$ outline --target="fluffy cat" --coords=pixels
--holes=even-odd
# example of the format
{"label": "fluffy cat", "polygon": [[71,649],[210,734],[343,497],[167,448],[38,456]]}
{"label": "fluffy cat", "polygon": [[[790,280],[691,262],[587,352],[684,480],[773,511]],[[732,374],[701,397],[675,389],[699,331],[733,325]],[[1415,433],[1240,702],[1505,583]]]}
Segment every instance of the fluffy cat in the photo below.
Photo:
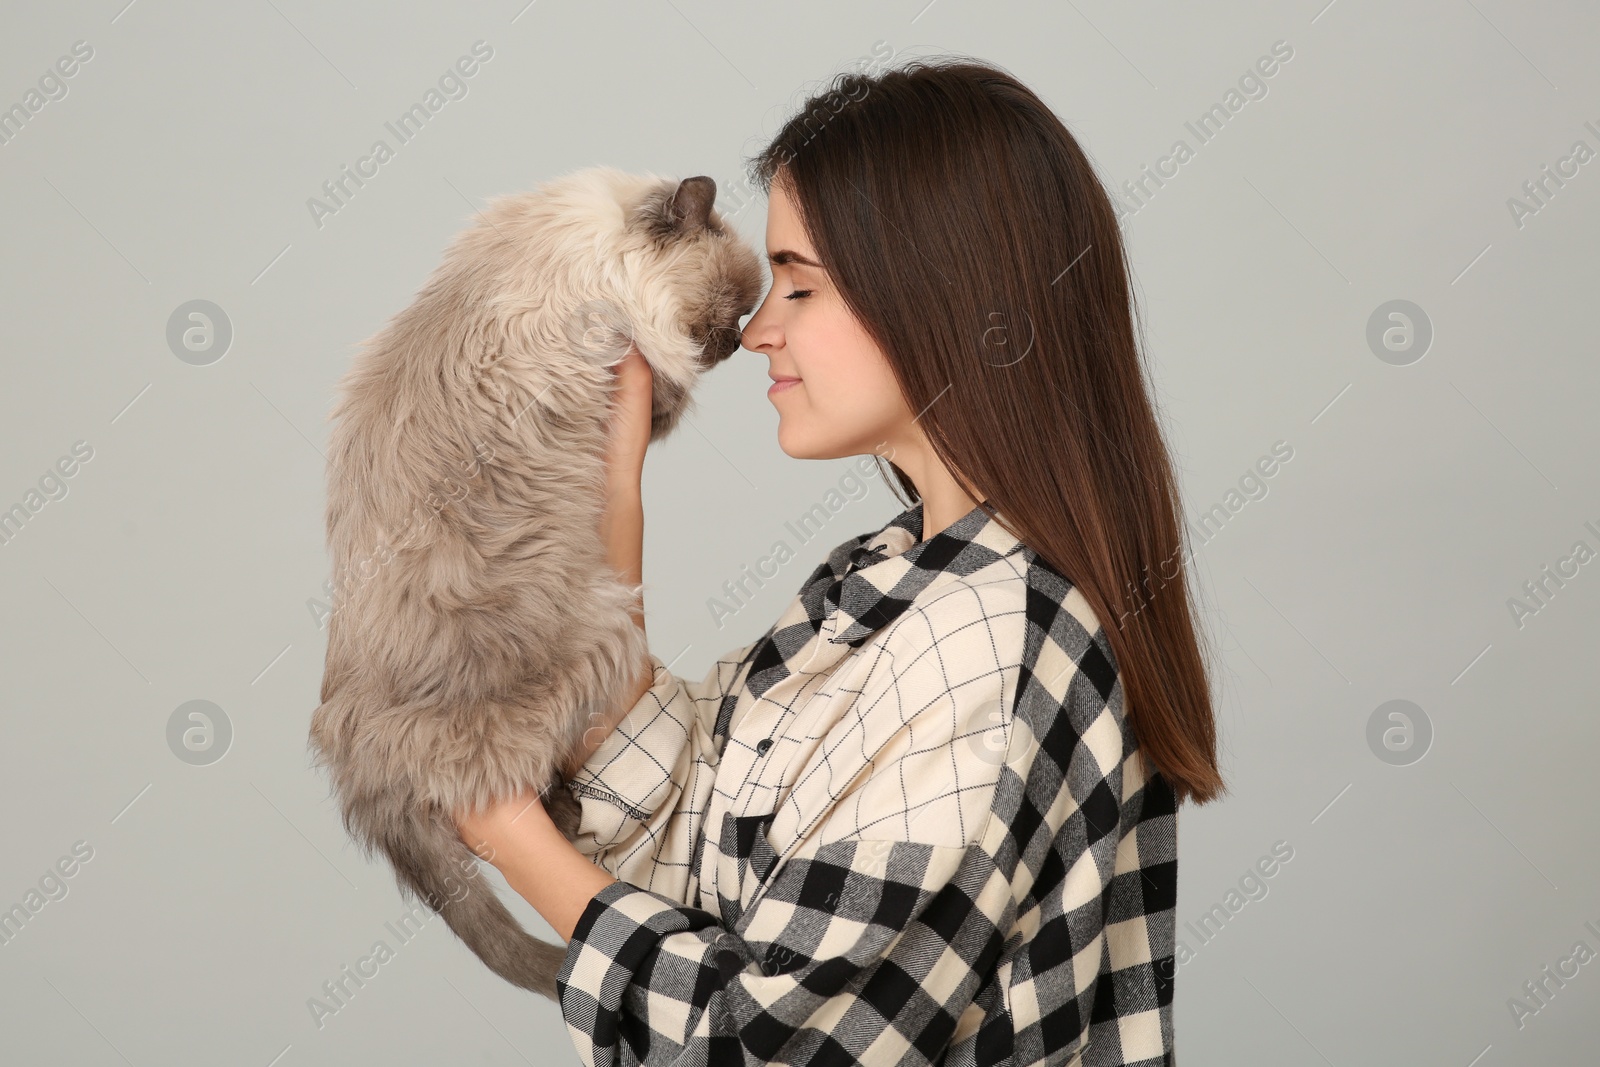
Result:
{"label": "fluffy cat", "polygon": [[608,565],[599,539],[613,365],[636,343],[653,370],[652,441],[673,431],[700,375],[738,349],[739,321],[760,298],[761,270],[755,251],[713,211],[716,184],[704,175],[678,181],[596,166],[490,202],[475,225],[458,235],[415,300],[364,345],[340,383],[328,458],[326,531],[336,577],[324,676],[308,739],[316,767],[327,768],[346,829],[368,855],[380,850],[393,865],[400,888],[428,904],[489,967],[510,982],[552,998],[565,949],[527,935],[483,879],[466,884],[478,861],[460,839],[452,814],[531,788],[545,793],[553,818],[572,836],[576,801],[557,785],[595,711],[616,707],[647,652],[628,607],[635,594]]}

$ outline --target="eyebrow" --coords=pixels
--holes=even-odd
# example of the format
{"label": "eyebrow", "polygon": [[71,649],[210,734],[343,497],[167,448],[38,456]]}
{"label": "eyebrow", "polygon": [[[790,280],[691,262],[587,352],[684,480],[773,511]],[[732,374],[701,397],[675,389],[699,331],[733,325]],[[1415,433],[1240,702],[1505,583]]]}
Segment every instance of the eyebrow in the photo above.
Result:
{"label": "eyebrow", "polygon": [[772,265],[779,266],[797,263],[820,269],[826,269],[820,264],[790,249],[783,249],[774,253],[770,253],[768,257]]}

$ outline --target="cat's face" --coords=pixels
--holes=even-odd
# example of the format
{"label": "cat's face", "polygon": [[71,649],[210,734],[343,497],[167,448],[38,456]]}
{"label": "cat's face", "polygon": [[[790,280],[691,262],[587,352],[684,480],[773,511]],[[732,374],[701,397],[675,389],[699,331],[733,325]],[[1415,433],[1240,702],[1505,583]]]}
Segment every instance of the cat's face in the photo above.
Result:
{"label": "cat's face", "polygon": [[739,321],[752,312],[761,296],[762,281],[759,261],[753,250],[714,210],[716,183],[707,176],[694,176],[678,182],[665,181],[645,194],[629,219],[629,225],[647,239],[647,254],[656,258],[652,272],[675,280],[681,300],[678,325],[696,346],[699,369],[707,369],[726,359],[740,347]]}
{"label": "cat's face", "polygon": [[686,408],[698,377],[740,349],[740,322],[759,302],[764,280],[758,253],[712,208],[717,188],[710,177],[673,178],[597,165],[563,175],[530,192],[495,198],[481,214],[481,221],[453,247],[442,273],[451,281],[453,299],[487,308],[509,364],[519,352],[546,365],[530,371],[529,391],[537,394],[565,359],[566,372],[595,385],[635,345],[651,367],[653,384],[652,439],[670,432]]}
{"label": "cat's face", "polygon": [[700,374],[725,360],[741,347],[740,323],[758,304],[763,284],[760,262],[753,248],[714,211],[716,184],[710,177],[698,176],[679,181],[652,178],[634,189],[625,209],[625,245],[634,268],[630,270],[633,305],[630,315],[633,339],[652,370],[652,441],[671,432],[689,405],[690,393]]}

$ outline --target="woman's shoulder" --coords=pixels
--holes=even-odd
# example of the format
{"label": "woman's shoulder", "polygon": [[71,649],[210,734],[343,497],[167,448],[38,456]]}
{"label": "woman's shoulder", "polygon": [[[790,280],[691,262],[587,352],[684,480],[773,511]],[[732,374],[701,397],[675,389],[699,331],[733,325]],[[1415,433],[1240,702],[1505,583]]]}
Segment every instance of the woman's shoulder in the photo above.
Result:
{"label": "woman's shoulder", "polygon": [[[945,575],[908,606],[882,637],[898,671],[919,682],[925,698],[946,687],[955,703],[993,703],[973,720],[988,718],[1010,737],[1018,721],[1037,744],[1087,746],[1099,768],[1107,773],[1126,762],[1138,746],[1125,709],[1124,690],[1108,634],[1084,592],[1031,549],[1024,548],[965,575]],[[972,680],[988,677],[1004,678],[1003,693],[996,701],[994,687],[970,686]],[[1050,753],[1066,764],[1072,753],[1064,749]],[[968,692],[985,694],[981,702],[964,699]],[[1014,748],[1006,763],[1019,755]]]}
{"label": "woman's shoulder", "polygon": [[1018,661],[1028,661],[1042,654],[1066,654],[1076,661],[1093,650],[1107,660],[1107,668],[1115,674],[1115,662],[1098,613],[1081,590],[1034,551],[1022,545],[1017,552],[993,559],[970,573],[947,572],[936,577],[910,601],[889,629],[900,640],[924,639],[921,643],[1009,618],[1019,638],[1015,652]]}
{"label": "woman's shoulder", "polygon": [[1020,660],[1029,592],[1029,561],[1020,554],[993,560],[970,573],[943,572],[918,591],[887,629],[886,640],[926,648],[935,642],[977,643],[980,647],[990,640],[997,646],[994,651],[1001,659]]}

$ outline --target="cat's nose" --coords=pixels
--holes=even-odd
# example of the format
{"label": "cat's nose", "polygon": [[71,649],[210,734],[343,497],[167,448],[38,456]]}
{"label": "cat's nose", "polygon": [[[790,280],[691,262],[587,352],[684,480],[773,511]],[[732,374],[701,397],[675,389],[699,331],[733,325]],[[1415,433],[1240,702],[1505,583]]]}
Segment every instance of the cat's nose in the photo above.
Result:
{"label": "cat's nose", "polygon": [[728,359],[741,346],[741,332],[737,327],[725,326],[712,326],[708,331],[706,339],[702,347],[702,364],[708,368]]}
{"label": "cat's nose", "polygon": [[731,356],[739,348],[740,333],[736,327],[729,327],[717,332],[718,343],[717,360],[724,360]]}

